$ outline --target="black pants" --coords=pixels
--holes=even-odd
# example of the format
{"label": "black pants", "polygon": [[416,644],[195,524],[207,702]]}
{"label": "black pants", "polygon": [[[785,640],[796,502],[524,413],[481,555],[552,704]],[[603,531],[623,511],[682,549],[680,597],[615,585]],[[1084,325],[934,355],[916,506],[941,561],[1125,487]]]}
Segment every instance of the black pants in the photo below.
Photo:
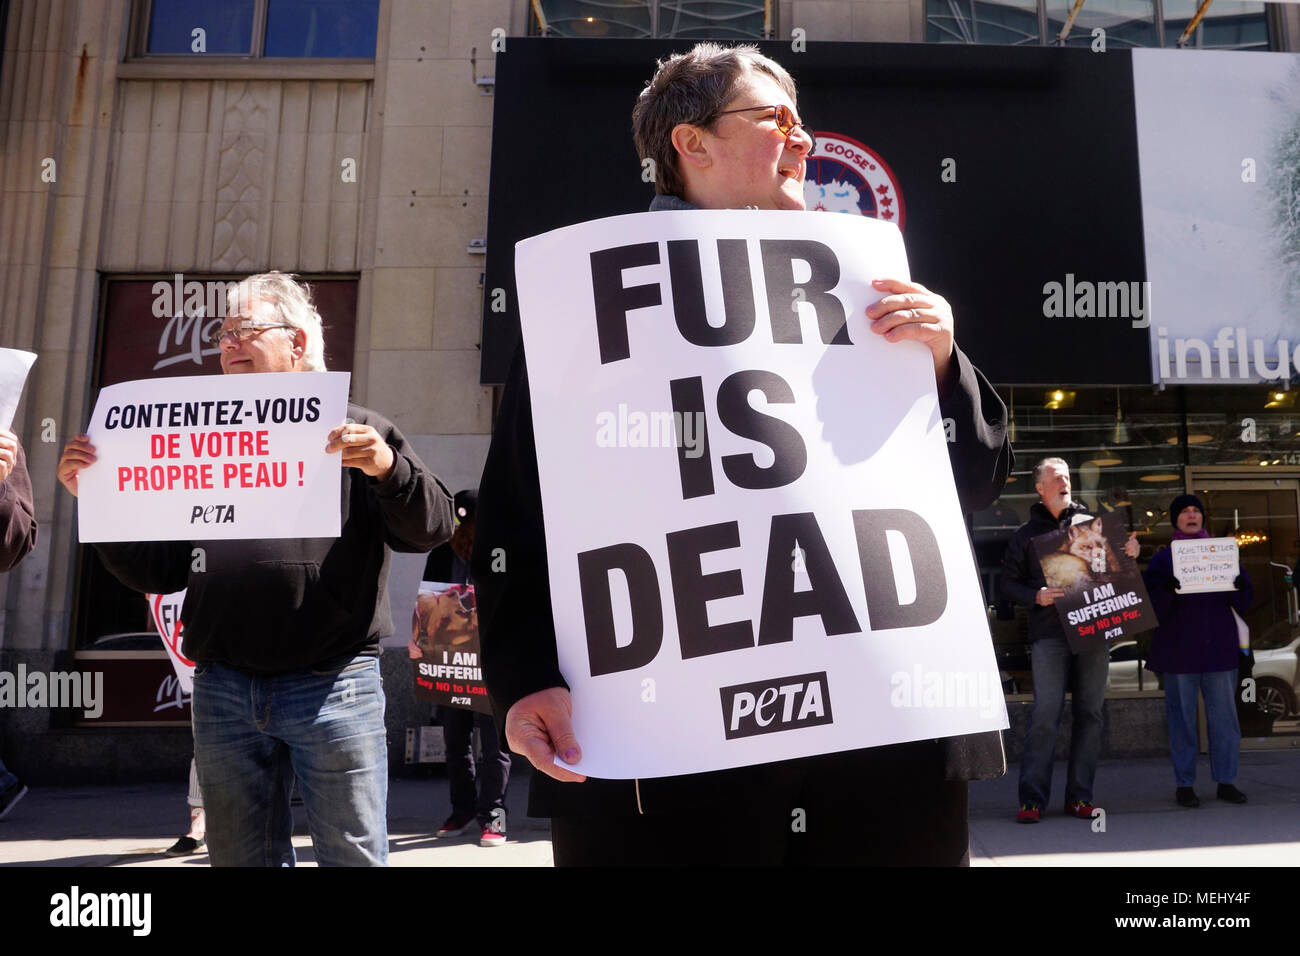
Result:
{"label": "black pants", "polygon": [[[447,753],[447,765],[453,814],[457,816],[476,815],[480,825],[485,826],[492,821],[494,808],[504,808],[511,765],[510,755],[500,749],[497,729],[492,716],[459,708],[439,707],[439,717],[443,727]],[[477,769],[477,794],[476,789],[476,769],[472,746],[472,732],[475,725],[479,727],[483,761]]]}
{"label": "black pants", "polygon": [[552,819],[553,858],[556,865],[795,865],[968,866],[967,782],[944,780],[942,748],[928,742],[835,754],[754,768],[754,792],[742,804],[642,815],[563,815]]}

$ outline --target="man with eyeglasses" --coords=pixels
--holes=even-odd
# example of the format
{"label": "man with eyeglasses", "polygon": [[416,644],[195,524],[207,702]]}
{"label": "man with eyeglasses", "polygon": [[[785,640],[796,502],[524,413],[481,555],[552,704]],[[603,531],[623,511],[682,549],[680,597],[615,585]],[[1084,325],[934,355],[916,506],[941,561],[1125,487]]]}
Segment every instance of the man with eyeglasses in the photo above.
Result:
{"label": "man with eyeglasses", "polygon": [[[850,863],[955,865],[968,861],[966,780],[1002,775],[1006,766],[998,733],[832,754],[724,771],[647,780],[591,780],[552,762],[579,760],[580,744],[572,732],[570,694],[558,668],[528,385],[522,348],[513,361],[482,480],[473,563],[486,682],[509,745],[534,763],[529,813],[550,817],[556,865],[630,863]],[[798,116],[794,82],[784,69],[751,46],[727,48],[707,43],[664,61],[635,104],[633,125],[638,154],[653,160],[657,193],[650,210],[731,209],[746,208],[804,210],[805,161],[814,143]],[[953,314],[946,300],[917,283],[888,279],[874,283],[885,296],[866,311],[873,331],[890,341],[917,340],[931,349],[942,416],[956,420],[956,438],[948,447],[963,510],[977,511],[997,499],[1012,461],[1005,430],[1006,406],[953,342]],[[499,554],[508,556],[505,570],[493,566]]]}
{"label": "man with eyeglasses", "polygon": [[[423,553],[450,538],[452,527],[450,495],[392,423],[374,411],[349,404],[349,420],[322,435],[328,452],[342,455],[341,528],[338,538],[116,543],[95,545],[108,569],[129,588],[153,594],[187,590],[182,612],[185,655],[196,661],[192,706],[196,764],[207,815],[207,839],[212,865],[279,866],[294,863],[290,790],[296,775],[305,806],[316,860],[319,865],[384,865],[387,861],[387,750],[378,642],[393,631],[386,590],[391,551]],[[306,288],[280,272],[252,276],[239,285],[236,307],[215,335],[224,374],[325,371],[321,321]],[[59,480],[75,497],[80,470],[95,464],[95,450],[81,434],[67,444],[58,468]]]}

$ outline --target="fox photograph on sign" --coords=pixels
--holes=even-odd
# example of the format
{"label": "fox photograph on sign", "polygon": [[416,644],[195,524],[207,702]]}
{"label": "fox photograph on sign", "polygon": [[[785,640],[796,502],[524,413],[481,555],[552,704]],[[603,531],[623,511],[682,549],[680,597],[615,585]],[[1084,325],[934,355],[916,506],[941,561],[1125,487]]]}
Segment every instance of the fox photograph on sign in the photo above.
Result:
{"label": "fox photograph on sign", "polygon": [[881,297],[871,280],[909,274],[898,227],[865,217],[753,211],[631,214],[563,228],[517,244],[516,270],[546,529],[547,554],[560,668],[572,693],[574,730],[584,747],[576,771],[602,777],[668,776],[1008,726],[980,588],[954,484],[930,351],[918,342],[888,342],[869,330],[865,308]]}
{"label": "fox photograph on sign", "polygon": [[421,581],[412,622],[412,637],[408,647],[412,663],[415,697],[437,704],[491,714],[482,672],[476,603],[473,584]]}
{"label": "fox photograph on sign", "polygon": [[1128,533],[1121,514],[1108,514],[1101,517],[1078,520],[1067,529],[1038,536],[1031,541],[1039,560],[1047,587],[1063,589],[1066,595],[1053,601],[1069,643],[1076,652],[1101,640],[1109,644],[1153,628],[1158,624],[1136,562],[1125,553],[1124,546]]}

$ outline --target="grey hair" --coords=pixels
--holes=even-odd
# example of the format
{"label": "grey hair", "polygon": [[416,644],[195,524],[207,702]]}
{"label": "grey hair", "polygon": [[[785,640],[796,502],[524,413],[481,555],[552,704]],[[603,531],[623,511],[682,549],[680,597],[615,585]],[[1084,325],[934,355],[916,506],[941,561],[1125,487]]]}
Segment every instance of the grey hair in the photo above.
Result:
{"label": "grey hair", "polygon": [[[313,303],[309,286],[296,280],[297,276],[274,271],[249,276],[240,282],[238,293],[240,304],[249,307],[255,299],[263,299],[275,306],[283,322],[303,331],[306,337],[306,345],[300,363],[305,371],[326,371],[324,351],[322,318]],[[288,335],[293,335],[292,330],[282,330]]]}
{"label": "grey hair", "polygon": [[712,42],[697,43],[688,53],[673,55],[657,62],[657,72],[639,95],[632,114],[633,136],[639,158],[653,160],[656,193],[681,197],[685,184],[680,169],[678,156],[671,139],[674,128],[681,123],[706,127],[712,124],[732,97],[736,82],[748,73],[759,72],[769,75],[788,94],[792,103],[797,99],[794,80],[782,66],[764,55],[752,43],[728,47]]}
{"label": "grey hair", "polygon": [[1048,457],[1040,460],[1034,467],[1033,472],[1033,481],[1035,485],[1042,480],[1044,473],[1049,466],[1059,466],[1065,469],[1068,473],[1069,467],[1068,463],[1059,457]]}

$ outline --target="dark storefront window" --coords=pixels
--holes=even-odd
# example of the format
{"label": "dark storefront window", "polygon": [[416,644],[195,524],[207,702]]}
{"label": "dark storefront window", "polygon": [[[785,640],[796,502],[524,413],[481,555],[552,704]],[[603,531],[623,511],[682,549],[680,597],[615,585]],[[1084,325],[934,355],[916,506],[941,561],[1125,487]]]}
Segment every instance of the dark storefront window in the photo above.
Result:
{"label": "dark storefront window", "polygon": [[[1073,497],[1096,514],[1119,512],[1142,545],[1138,565],[1144,568],[1154,553],[1170,542],[1173,528],[1168,510],[1173,498],[1185,490],[1189,478],[1207,505],[1207,529],[1212,535],[1237,537],[1243,566],[1255,586],[1255,598],[1246,617],[1257,661],[1260,692],[1276,720],[1270,734],[1297,733],[1295,722],[1300,666],[1291,660],[1300,641],[1300,606],[1287,576],[1300,560],[1300,393],[1258,386],[1090,389],[999,388],[1013,414],[1016,467],[997,503],[972,517],[973,538],[985,592],[994,611],[991,629],[1008,692],[1027,693],[1030,687],[1027,610],[1001,601],[997,580],[1009,536],[1024,521],[1037,497],[1032,484],[1032,467],[1044,457],[1062,457],[1070,466]],[[1160,690],[1158,677],[1144,667],[1150,644],[1150,633],[1112,648],[1109,694]]]}
{"label": "dark storefront window", "polygon": [[[1056,43],[1074,5],[1073,0],[927,0],[927,42],[949,43],[1023,45]],[[1086,0],[1073,23],[1065,44],[1074,47],[1091,47],[1094,29],[1105,29],[1107,48],[1174,47],[1200,5],[1196,0]],[[1242,0],[1216,0],[1188,41],[1188,46],[1200,48],[1268,50],[1271,46],[1265,3]]]}
{"label": "dark storefront window", "polygon": [[761,39],[773,35],[775,24],[768,21],[763,0],[535,0],[531,5],[531,28],[533,33],[564,37]]}
{"label": "dark storefront window", "polygon": [[[209,304],[220,302],[223,289],[243,276],[184,276],[182,282],[180,303],[177,307],[176,277],[109,279],[104,284],[103,311],[93,381],[94,389],[124,381],[172,376],[220,374],[219,351],[203,343],[203,330],[223,321],[210,313]],[[73,637],[75,650],[129,650],[141,641],[138,636],[155,631],[144,596],[123,586],[104,567],[92,546],[78,546],[77,611]],[[352,370],[358,285],[355,277],[306,278],[324,323],[327,367],[334,372]]]}
{"label": "dark storefront window", "polygon": [[373,59],[375,55],[378,17],[378,0],[150,0],[145,6],[144,21],[147,25],[144,53],[156,55],[202,55],[287,58]]}

